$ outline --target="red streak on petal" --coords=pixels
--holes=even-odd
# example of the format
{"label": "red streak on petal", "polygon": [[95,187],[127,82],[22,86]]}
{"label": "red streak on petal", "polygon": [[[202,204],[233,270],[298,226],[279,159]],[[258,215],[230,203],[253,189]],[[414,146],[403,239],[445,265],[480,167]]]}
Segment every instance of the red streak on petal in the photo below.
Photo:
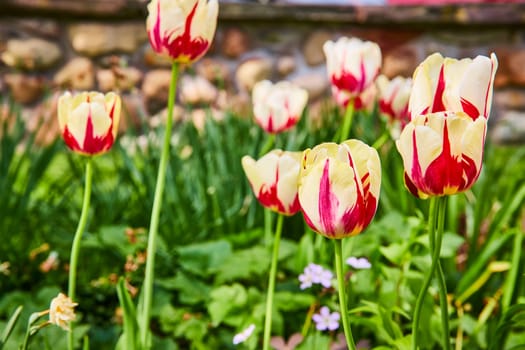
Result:
{"label": "red streak on petal", "polygon": [[464,112],[468,115],[474,120],[475,120],[480,116],[480,112],[478,110],[476,106],[469,101],[461,97],[461,104]]}
{"label": "red streak on petal", "polygon": [[257,194],[258,199],[262,205],[272,210],[276,211],[280,213],[288,213],[284,205],[280,199],[278,195],[277,185],[279,181],[279,166],[276,169],[274,182],[270,184],[263,184],[260,189],[258,195]]}
{"label": "red streak on petal", "polygon": [[320,220],[320,231],[327,236],[335,236],[335,224],[337,210],[339,206],[339,201],[336,196],[332,191],[330,181],[329,171],[330,159],[326,159],[322,175],[320,180],[318,209]]}
{"label": "red streak on petal", "polygon": [[443,94],[445,89],[446,81],[445,83],[444,70],[444,65],[442,65],[441,68],[439,75],[438,82],[434,96],[433,104],[432,105],[431,112],[439,112],[446,111],[446,107],[445,107],[443,99]]}

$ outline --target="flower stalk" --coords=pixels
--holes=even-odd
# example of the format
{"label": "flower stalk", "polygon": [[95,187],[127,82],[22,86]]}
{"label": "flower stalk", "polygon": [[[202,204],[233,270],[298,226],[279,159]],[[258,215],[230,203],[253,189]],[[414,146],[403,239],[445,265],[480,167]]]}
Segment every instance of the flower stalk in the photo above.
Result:
{"label": "flower stalk", "polygon": [[352,334],[348,317],[347,298],[345,290],[345,284],[343,270],[342,243],[342,239],[333,239],[335,251],[335,263],[338,286],[338,290],[340,309],[341,318],[343,325],[344,332],[347,345],[349,350],[355,350],[356,348]]}
{"label": "flower stalk", "polygon": [[172,62],[172,72],[169,91],[168,102],[168,113],[166,121],[165,133],[159,166],[153,204],[148,238],[147,257],[144,285],[144,296],[139,323],[141,344],[145,349],[150,348],[149,344],[150,338],[149,326],[153,296],[153,287],[155,263],[156,244],[160,214],[165,184],[168,161],[169,162],[171,134],[173,122],[173,113],[179,70],[179,64],[176,62]]}
{"label": "flower stalk", "polygon": [[283,221],[284,215],[279,214],[277,220],[274,239],[273,246],[273,251],[271,264],[268,284],[267,295],[265,318],[264,330],[263,339],[263,350],[270,350],[270,344],[271,330],[272,320],[273,302],[275,290],[275,283],[277,271],[278,258],[281,234],[282,232]]}
{"label": "flower stalk", "polygon": [[[76,294],[76,284],[78,260],[82,236],[85,230],[89,211],[92,185],[92,176],[93,172],[92,165],[92,157],[87,157],[85,176],[85,185],[83,201],[81,214],[71,249],[68,286],[68,295],[71,300],[75,300]],[[74,336],[73,338],[74,323],[71,321],[68,337],[68,350],[74,350]]]}

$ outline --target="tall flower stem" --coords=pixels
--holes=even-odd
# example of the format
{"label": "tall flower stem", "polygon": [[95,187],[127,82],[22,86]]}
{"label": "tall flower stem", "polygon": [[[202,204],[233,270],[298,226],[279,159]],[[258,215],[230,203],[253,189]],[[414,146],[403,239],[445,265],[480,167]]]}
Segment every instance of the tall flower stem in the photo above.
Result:
{"label": "tall flower stem", "polygon": [[[343,123],[342,127],[340,131],[339,143],[341,143],[348,139],[352,125],[354,113],[354,98],[350,98],[346,107]],[[334,142],[336,141],[338,140],[334,140]]]}
{"label": "tall flower stem", "polygon": [[[76,297],[76,283],[78,260],[81,240],[86,226],[89,211],[91,194],[93,169],[92,168],[92,157],[88,157],[86,164],[84,193],[81,214],[71,249],[69,269],[68,292],[68,297],[74,301]],[[74,339],[73,335],[74,323],[71,321],[68,337],[68,349],[71,350],[74,348]]]}
{"label": "tall flower stem", "polygon": [[431,197],[430,202],[428,227],[429,237],[429,243],[431,254],[431,266],[424,280],[423,285],[417,297],[414,312],[412,326],[413,335],[412,338],[412,350],[418,350],[419,327],[421,310],[424,300],[433,277],[438,269],[438,285],[439,289],[443,328],[444,349],[450,349],[448,322],[448,306],[446,296],[446,286],[444,282],[444,278],[439,259],[441,248],[444,226],[446,203],[446,197]]}
{"label": "tall flower stem", "polygon": [[265,319],[263,341],[263,350],[269,350],[270,342],[272,319],[273,303],[275,288],[276,273],[277,273],[278,256],[284,216],[279,214],[276,225],[275,234],[273,245],[273,251],[271,264],[268,284],[266,306]]}
{"label": "tall flower stem", "polygon": [[340,311],[345,336],[347,345],[349,350],[356,350],[356,348],[352,334],[348,317],[347,300],[345,289],[343,270],[342,243],[342,239],[333,239],[335,251],[335,264],[337,277]]}
{"label": "tall flower stem", "polygon": [[173,113],[177,84],[179,69],[179,64],[173,61],[172,68],[172,72],[168,100],[168,113],[167,117],[162,151],[158,171],[153,205],[150,222],[147,251],[147,258],[145,270],[144,291],[142,309],[140,316],[139,326],[140,330],[140,339],[142,346],[146,349],[150,347],[149,342],[149,326],[153,295],[153,288],[155,265],[156,244],[160,214],[165,184],[167,168],[170,152],[171,133],[173,121]]}

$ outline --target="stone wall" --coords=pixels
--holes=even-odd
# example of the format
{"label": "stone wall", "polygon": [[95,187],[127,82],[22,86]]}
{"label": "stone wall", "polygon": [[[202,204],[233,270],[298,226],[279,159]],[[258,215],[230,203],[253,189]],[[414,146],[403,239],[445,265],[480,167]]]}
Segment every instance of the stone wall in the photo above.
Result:
{"label": "stone wall", "polygon": [[[525,132],[525,4],[476,5],[424,7],[418,6],[367,6],[357,7],[289,5],[284,1],[265,5],[254,2],[239,3],[221,1],[219,22],[216,37],[209,53],[193,67],[184,71],[179,91],[179,102],[194,105],[194,114],[201,106],[211,106],[218,111],[232,108],[239,114],[250,114],[249,90],[259,79],[292,80],[309,90],[313,112],[324,98],[330,98],[322,45],[325,41],[343,35],[374,41],[381,45],[383,56],[383,73],[390,77],[398,75],[410,76],[417,65],[430,53],[438,51],[447,56],[461,58],[496,52],[500,65],[496,78],[496,88],[491,123],[492,136],[499,142],[524,142]],[[146,0],[94,0],[87,2],[60,0],[4,0],[0,4],[0,91],[24,106],[24,116],[29,119],[42,118],[54,121],[56,96],[66,89],[82,90],[121,91],[129,117],[127,122],[135,122],[159,112],[165,105],[170,76],[169,63],[150,50],[145,30]]]}

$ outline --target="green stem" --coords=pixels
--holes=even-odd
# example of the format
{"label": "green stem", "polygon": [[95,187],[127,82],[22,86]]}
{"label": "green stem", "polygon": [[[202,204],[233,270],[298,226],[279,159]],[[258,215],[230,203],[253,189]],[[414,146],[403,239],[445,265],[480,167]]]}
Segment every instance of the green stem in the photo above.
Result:
{"label": "green stem", "polygon": [[275,289],[275,284],[277,269],[278,257],[280,241],[282,231],[283,221],[284,215],[278,215],[273,246],[273,252],[268,285],[266,307],[265,320],[263,342],[263,350],[269,350],[270,342],[272,319],[273,301]]}
{"label": "green stem", "polygon": [[[422,306],[429,287],[437,267],[440,265],[439,261],[445,217],[446,201],[446,197],[432,197],[430,203],[428,227],[429,235],[429,241],[432,260],[431,266],[424,280],[423,285],[418,295],[415,306],[412,327],[413,336],[412,339],[412,349],[417,350],[418,346],[418,338],[419,334],[418,329],[421,311]],[[448,340],[448,313],[447,309],[448,303],[441,305],[443,316],[441,317],[447,317],[445,324],[443,324],[444,330],[444,337],[446,336],[447,340],[444,345],[448,350],[450,345]],[[444,297],[446,301],[446,287],[442,289],[441,282],[439,282],[440,288],[440,300]],[[436,221],[438,229],[436,233]]]}
{"label": "green stem", "polygon": [[[443,349],[450,350],[450,332],[449,328],[448,305],[447,290],[445,276],[439,258],[438,259],[436,265],[437,273],[437,278],[441,313],[441,317],[443,333]],[[435,245],[439,240],[439,250],[435,247],[438,252],[439,257],[440,250],[444,229],[445,216],[447,203],[447,197],[442,197],[439,201],[437,224],[437,233],[434,239]]]}
{"label": "green stem", "polygon": [[272,233],[273,213],[270,209],[266,208],[264,208],[264,237],[265,243],[267,246],[271,245],[272,237]]}
{"label": "green stem", "polygon": [[516,279],[517,281],[521,257],[522,244],[523,238],[523,233],[519,230],[515,231],[515,236],[513,244],[513,248],[511,264],[511,269],[508,274],[506,283],[504,289],[502,301],[503,314],[510,306],[515,289]]}
{"label": "green stem", "polygon": [[386,128],[383,132],[381,136],[373,143],[372,147],[377,150],[382,147],[385,142],[390,138],[390,134],[388,129]]}
{"label": "green stem", "polygon": [[[354,112],[354,99],[352,98],[351,97],[346,107],[343,123],[339,139],[340,144],[341,143],[345,141],[346,141],[349,136],[352,124]],[[335,139],[332,141],[336,142],[337,140]]]}
{"label": "green stem", "polygon": [[338,285],[339,302],[340,306],[340,312],[347,345],[350,350],[357,350],[353,339],[348,316],[348,312],[346,300],[345,285],[344,281],[343,268],[342,245],[342,239],[333,239],[335,251],[335,262]]}
{"label": "green stem", "polygon": [[172,65],[172,71],[168,101],[168,109],[163,146],[158,171],[153,205],[150,222],[148,239],[146,267],[144,285],[144,297],[142,306],[141,319],[139,322],[140,327],[140,340],[143,348],[146,349],[150,348],[149,339],[149,326],[153,295],[153,289],[155,262],[156,244],[160,214],[165,184],[168,161],[169,161],[171,135],[173,120],[173,113],[177,84],[179,69],[178,63],[174,62]]}
{"label": "green stem", "polygon": [[271,150],[274,145],[276,137],[276,135],[274,134],[268,134],[267,140],[266,142],[261,149],[259,155],[260,157],[264,155]]}
{"label": "green stem", "polygon": [[[75,302],[76,298],[76,283],[78,259],[79,255],[81,239],[85,229],[87,221],[90,204],[91,191],[92,185],[92,176],[93,172],[92,165],[92,157],[88,157],[86,162],[85,185],[82,208],[80,219],[75,233],[71,251],[69,269],[68,292],[68,297]],[[73,336],[74,322],[70,322],[70,329],[68,335],[68,349],[71,350],[74,348],[74,338]]]}

